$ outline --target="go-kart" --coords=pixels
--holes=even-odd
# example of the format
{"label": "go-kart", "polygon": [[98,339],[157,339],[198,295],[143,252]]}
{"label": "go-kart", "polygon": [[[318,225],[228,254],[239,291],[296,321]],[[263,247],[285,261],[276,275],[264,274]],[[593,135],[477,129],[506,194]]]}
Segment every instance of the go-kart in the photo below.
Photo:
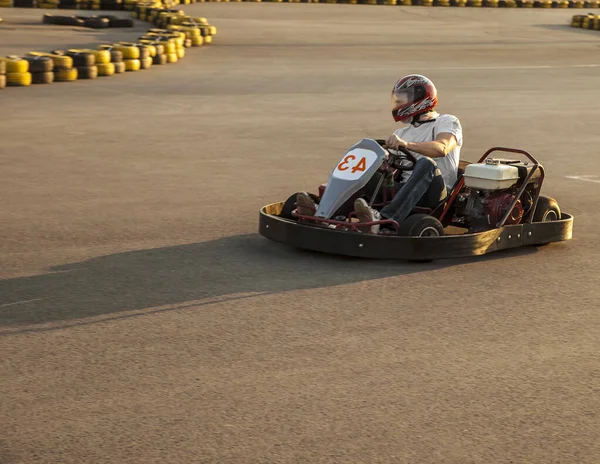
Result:
{"label": "go-kart", "polygon": [[[555,199],[540,194],[545,174],[543,166],[527,152],[519,149],[500,147],[489,148],[476,163],[461,160],[456,181],[446,197],[433,207],[416,206],[402,223],[387,219],[371,222],[359,222],[356,213],[343,208],[360,195],[366,185],[377,173],[379,178],[374,192],[367,200],[372,208],[381,209],[394,197],[398,180],[404,171],[410,171],[416,161],[413,154],[406,150],[394,151],[385,147],[385,141],[365,138],[351,147],[332,170],[327,183],[319,186],[318,193],[309,193],[317,205],[315,215],[298,215],[295,193],[286,200],[270,204],[261,208],[259,215],[259,233],[269,239],[299,248],[340,255],[373,258],[391,258],[422,261],[480,255],[504,249],[533,245],[539,246],[572,238],[573,216],[562,211]],[[523,155],[527,160],[490,157],[493,152],[500,152]],[[374,225],[380,226],[374,233]]]}

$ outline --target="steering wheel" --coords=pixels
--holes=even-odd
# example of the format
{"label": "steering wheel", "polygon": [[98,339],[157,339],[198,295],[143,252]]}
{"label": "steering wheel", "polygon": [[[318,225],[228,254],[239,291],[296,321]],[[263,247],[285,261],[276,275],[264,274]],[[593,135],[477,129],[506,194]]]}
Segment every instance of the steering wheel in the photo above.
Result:
{"label": "steering wheel", "polygon": [[413,169],[414,165],[417,161],[416,157],[408,150],[404,148],[398,148],[394,154],[390,151],[391,149],[386,146],[385,141],[386,140],[378,139],[375,141],[383,147],[387,149],[391,157],[400,158],[399,153],[405,154],[407,160],[410,162],[410,165],[397,165],[392,162],[391,164],[397,169],[401,171],[409,171]]}

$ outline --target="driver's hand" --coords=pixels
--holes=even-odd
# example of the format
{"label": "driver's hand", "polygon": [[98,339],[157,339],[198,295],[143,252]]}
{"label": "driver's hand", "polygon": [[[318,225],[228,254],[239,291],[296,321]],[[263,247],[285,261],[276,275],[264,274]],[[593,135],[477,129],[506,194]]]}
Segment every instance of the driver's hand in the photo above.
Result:
{"label": "driver's hand", "polygon": [[407,142],[396,135],[392,133],[386,140],[386,146],[395,150],[397,150],[400,148],[406,148],[407,146]]}

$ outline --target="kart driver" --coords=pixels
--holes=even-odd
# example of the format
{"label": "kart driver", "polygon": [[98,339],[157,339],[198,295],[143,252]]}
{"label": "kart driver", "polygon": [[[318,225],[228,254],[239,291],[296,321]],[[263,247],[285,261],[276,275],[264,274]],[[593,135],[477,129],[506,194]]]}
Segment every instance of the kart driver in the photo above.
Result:
{"label": "kart driver", "polygon": [[[402,171],[400,182],[396,184],[399,189],[393,199],[380,212],[370,207],[364,197],[370,198],[374,192],[381,174],[377,173],[361,191],[353,206],[360,222],[371,222],[383,219],[392,219],[401,224],[415,206],[436,207],[448,194],[456,182],[461,148],[463,143],[462,128],[458,118],[449,114],[440,115],[435,111],[438,101],[436,88],[431,80],[424,76],[415,74],[403,77],[396,82],[391,93],[391,107],[394,121],[404,123],[405,127],[398,129],[385,140],[386,147],[395,150],[402,148],[409,150],[417,160],[411,171]],[[318,207],[306,192],[299,192],[297,196],[297,205],[298,213],[304,215],[314,215]],[[380,226],[376,225],[371,228],[373,233],[377,233]]]}

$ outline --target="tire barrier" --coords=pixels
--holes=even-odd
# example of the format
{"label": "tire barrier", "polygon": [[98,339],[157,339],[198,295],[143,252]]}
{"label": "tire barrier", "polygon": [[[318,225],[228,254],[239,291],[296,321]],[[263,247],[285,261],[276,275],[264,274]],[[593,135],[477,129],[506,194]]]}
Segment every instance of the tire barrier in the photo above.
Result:
{"label": "tire barrier", "polygon": [[[173,3],[168,0],[164,3],[150,2],[128,3],[134,17],[152,23],[154,27],[149,29],[134,42],[124,41],[98,45],[96,49],[75,49],[44,51],[30,51],[24,56],[10,55],[0,59],[0,89],[7,87],[28,87],[34,84],[49,84],[59,82],[71,82],[79,80],[93,80],[125,73],[147,70],[156,65],[173,64],[186,57],[186,48],[198,47],[211,43],[217,32],[217,27],[209,24],[206,18],[186,16],[182,10],[173,9]],[[100,20],[109,27],[131,27],[125,24],[133,24],[133,20],[108,15],[88,17],[76,16],[56,16],[45,14],[42,21],[47,24],[88,26],[84,23],[90,19]]]}
{"label": "tire barrier", "polygon": [[[585,0],[201,0],[201,2],[260,2],[283,3],[306,3],[339,4],[378,5],[399,6],[447,7],[496,8],[600,8],[600,1],[595,0],[591,1]],[[183,5],[185,0],[179,0]]]}
{"label": "tire barrier", "polygon": [[[372,5],[442,7],[506,8],[600,8],[600,0],[169,0],[163,3],[163,7],[170,8],[179,5],[187,5],[195,3],[214,2],[257,2],[288,3],[354,4]],[[111,10],[134,11],[145,2],[138,0],[0,0],[0,7],[39,8],[52,9]],[[113,27],[130,27],[128,26],[109,26]]]}
{"label": "tire barrier", "polygon": [[6,86],[6,63],[4,59],[0,57],[0,89],[4,89]]}
{"label": "tire barrier", "polygon": [[87,27],[95,29],[112,28],[130,28],[134,26],[134,20],[127,18],[123,19],[113,15],[89,16],[57,16],[49,14],[44,14],[42,21],[44,24]]}
{"label": "tire barrier", "polygon": [[587,29],[600,31],[600,15],[595,14],[591,13],[586,14],[588,15],[577,15],[573,16],[571,23],[571,27]]}

